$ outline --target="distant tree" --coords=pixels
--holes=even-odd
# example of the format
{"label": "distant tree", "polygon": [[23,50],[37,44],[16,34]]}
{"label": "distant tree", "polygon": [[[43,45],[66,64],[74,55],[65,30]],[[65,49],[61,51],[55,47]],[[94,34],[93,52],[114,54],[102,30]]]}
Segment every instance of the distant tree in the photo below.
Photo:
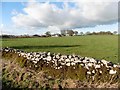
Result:
{"label": "distant tree", "polygon": [[74,32],[73,30],[67,30],[67,34],[69,34],[69,36],[73,36]]}
{"label": "distant tree", "polygon": [[113,34],[117,34],[117,31],[114,31]]}
{"label": "distant tree", "polygon": [[66,34],[66,30],[61,30],[61,35],[65,36]]}
{"label": "distant tree", "polygon": [[78,31],[74,31],[74,34],[77,35],[78,35]]}
{"label": "distant tree", "polygon": [[34,35],[32,36],[34,37],[40,37],[40,35],[36,34]]}
{"label": "distant tree", "polygon": [[49,32],[48,30],[45,34],[48,36],[51,36],[50,30]]}
{"label": "distant tree", "polygon": [[91,33],[88,31],[87,30],[86,35],[89,35]]}
{"label": "distant tree", "polygon": [[95,32],[93,32],[92,35],[97,35],[97,33]]}
{"label": "distant tree", "polygon": [[85,33],[81,32],[80,31],[80,35],[83,35]]}
{"label": "distant tree", "polygon": [[113,35],[114,34],[109,31],[105,32],[109,35]]}

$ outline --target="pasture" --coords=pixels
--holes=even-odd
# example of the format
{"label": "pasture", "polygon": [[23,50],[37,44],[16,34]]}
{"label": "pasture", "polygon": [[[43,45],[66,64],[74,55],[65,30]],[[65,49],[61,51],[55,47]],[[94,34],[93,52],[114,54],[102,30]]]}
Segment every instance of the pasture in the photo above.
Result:
{"label": "pasture", "polygon": [[105,59],[113,62],[117,62],[118,60],[118,36],[114,35],[89,35],[85,36],[79,36],[57,37],[39,38],[12,38],[2,39],[2,47],[7,47],[7,46],[12,48],[24,50],[30,52],[37,51],[35,52],[40,52],[49,51],[54,53],[69,54],[74,54],[88,57],[92,57],[98,59]]}

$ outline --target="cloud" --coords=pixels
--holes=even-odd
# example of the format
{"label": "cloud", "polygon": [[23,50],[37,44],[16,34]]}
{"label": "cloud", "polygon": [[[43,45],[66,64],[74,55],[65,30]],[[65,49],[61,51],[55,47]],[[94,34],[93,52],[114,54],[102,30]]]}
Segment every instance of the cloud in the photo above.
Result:
{"label": "cloud", "polygon": [[93,27],[99,25],[110,24],[116,22],[117,22],[118,16],[118,3],[116,2],[110,2],[107,0],[109,2],[88,2],[85,0],[84,2],[83,0],[80,2],[73,2],[74,6],[69,6],[71,5],[67,2],[65,2],[64,1],[62,9],[57,6],[59,3],[60,2],[56,2],[57,4],[47,2],[45,3],[40,3],[33,1],[35,2],[28,2],[25,8],[23,9],[24,13],[17,13],[17,15],[14,15],[12,18],[13,23],[18,27],[21,27],[29,29],[44,28],[51,30],[51,28],[56,30],[65,29],[83,28],[84,27]]}
{"label": "cloud", "polygon": [[3,25],[4,24],[0,24],[0,35],[2,35]]}
{"label": "cloud", "polygon": [[42,26],[44,27],[44,24],[39,22],[38,20],[30,16],[30,15],[19,14],[13,17],[12,18],[13,22],[15,23],[17,27],[25,27],[32,28],[37,27],[35,28],[39,27],[43,27]]}
{"label": "cloud", "polygon": [[49,31],[53,34],[54,33],[60,33],[60,28],[59,28],[55,26],[50,26],[46,29]]}
{"label": "cloud", "polygon": [[[61,2],[59,1],[70,2],[119,2],[119,0],[57,0],[55,1]],[[54,0],[53,0],[53,1],[54,1]]]}
{"label": "cloud", "polygon": [[18,13],[14,8],[13,11],[10,13],[13,15],[17,15]]}

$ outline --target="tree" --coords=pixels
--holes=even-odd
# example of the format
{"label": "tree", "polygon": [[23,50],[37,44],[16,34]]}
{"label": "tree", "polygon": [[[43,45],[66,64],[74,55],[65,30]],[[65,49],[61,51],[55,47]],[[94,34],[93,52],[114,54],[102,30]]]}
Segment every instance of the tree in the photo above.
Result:
{"label": "tree", "polygon": [[114,34],[109,31],[105,32],[109,35],[113,35]]}
{"label": "tree", "polygon": [[113,34],[117,34],[117,31],[114,31]]}
{"label": "tree", "polygon": [[87,30],[86,35],[89,35],[91,33],[88,31]]}
{"label": "tree", "polygon": [[97,33],[95,32],[93,32],[92,35],[97,35]]}
{"label": "tree", "polygon": [[50,30],[49,32],[48,30],[45,34],[48,36],[51,36]]}
{"label": "tree", "polygon": [[69,36],[73,36],[74,32],[73,30],[67,30],[67,34],[69,34]]}
{"label": "tree", "polygon": [[81,32],[80,31],[80,35],[83,35],[85,33]]}
{"label": "tree", "polygon": [[34,37],[40,37],[40,36],[36,34],[34,35],[32,36]]}
{"label": "tree", "polygon": [[61,30],[61,35],[65,36],[66,34],[66,30]]}
{"label": "tree", "polygon": [[77,35],[78,35],[78,31],[74,31],[74,34]]}

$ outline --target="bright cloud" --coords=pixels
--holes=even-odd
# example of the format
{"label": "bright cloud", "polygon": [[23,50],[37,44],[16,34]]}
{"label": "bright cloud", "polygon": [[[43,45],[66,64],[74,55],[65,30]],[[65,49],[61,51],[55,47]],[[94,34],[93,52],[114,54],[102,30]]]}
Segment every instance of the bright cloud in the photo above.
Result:
{"label": "bright cloud", "polygon": [[[98,3],[99,2],[86,2],[80,1],[82,2],[74,2],[74,5],[76,6],[70,6],[68,2],[64,2],[63,7],[64,8],[58,8],[57,4],[52,4],[48,2],[47,3],[29,2],[24,9],[23,8],[24,13],[18,13],[12,17],[12,20],[17,27],[27,28],[29,29],[42,28],[46,28],[50,30],[55,29],[55,30],[66,29],[82,28],[85,27],[92,27],[98,25],[110,24],[116,22],[117,22],[118,16],[118,3],[116,2],[102,2],[102,1]],[[59,2],[58,3],[59,5]]]}
{"label": "bright cloud", "polygon": [[17,15],[18,13],[14,8],[13,11],[10,13],[13,15]]}

